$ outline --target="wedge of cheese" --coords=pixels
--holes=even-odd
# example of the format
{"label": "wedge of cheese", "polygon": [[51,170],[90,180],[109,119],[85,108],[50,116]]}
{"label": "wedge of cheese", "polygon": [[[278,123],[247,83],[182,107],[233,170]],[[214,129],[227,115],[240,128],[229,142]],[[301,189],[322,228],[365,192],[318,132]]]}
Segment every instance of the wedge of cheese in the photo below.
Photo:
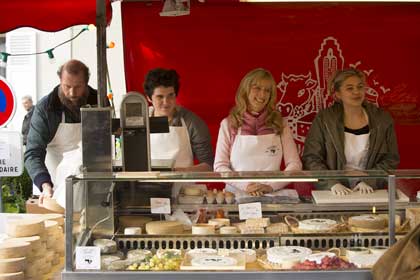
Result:
{"label": "wedge of cheese", "polygon": [[106,239],[96,239],[95,241],[94,239],[93,245],[99,247],[101,252],[101,254],[108,254],[115,253],[117,250],[117,245],[115,241],[114,240]]}
{"label": "wedge of cheese", "polygon": [[245,222],[247,226],[252,227],[266,227],[270,225],[270,218],[255,218],[251,219],[247,219]]}

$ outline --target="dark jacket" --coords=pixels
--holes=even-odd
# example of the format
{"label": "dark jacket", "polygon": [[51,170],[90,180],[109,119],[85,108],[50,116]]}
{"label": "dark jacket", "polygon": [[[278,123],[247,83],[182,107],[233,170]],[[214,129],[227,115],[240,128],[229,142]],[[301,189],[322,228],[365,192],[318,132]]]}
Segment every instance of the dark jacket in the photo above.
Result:
{"label": "dark jacket", "polygon": [[[24,156],[25,166],[30,176],[37,187],[41,189],[41,185],[46,182],[51,182],[51,177],[45,165],[46,150],[47,146],[53,139],[60,123],[62,119],[62,113],[64,110],[65,120],[66,123],[80,123],[80,114],[76,115],[68,110],[61,102],[58,95],[59,86],[56,86],[52,92],[40,100],[36,105],[33,113],[28,136],[26,150]],[[97,92],[93,88],[89,87],[89,94],[87,104],[93,105],[97,105]]]}
{"label": "dark jacket", "polygon": [[23,137],[23,145],[26,145],[27,143],[27,138],[30,127],[31,118],[34,111],[34,106],[32,106],[32,108],[28,111],[23,120],[21,132]]}
{"label": "dark jacket", "polygon": [[[318,113],[312,124],[305,141],[303,156],[303,165],[305,170],[344,170],[346,162],[344,151],[344,109],[341,103],[337,102],[330,107]],[[385,170],[396,169],[399,163],[400,157],[399,157],[397,141],[394,128],[394,123],[390,114],[370,103],[364,101],[363,106],[369,118],[369,126],[370,132],[369,139],[368,162],[367,160],[366,170]],[[334,182],[330,182],[327,187],[331,187]]]}

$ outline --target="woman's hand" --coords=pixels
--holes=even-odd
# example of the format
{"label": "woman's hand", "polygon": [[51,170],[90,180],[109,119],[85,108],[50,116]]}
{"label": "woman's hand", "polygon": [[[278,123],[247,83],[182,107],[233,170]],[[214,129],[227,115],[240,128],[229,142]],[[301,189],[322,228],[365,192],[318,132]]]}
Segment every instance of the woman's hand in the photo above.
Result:
{"label": "woman's hand", "polygon": [[259,183],[251,183],[247,186],[246,191],[246,192],[252,196],[261,196],[265,193],[269,193],[273,191],[272,187],[268,185]]}
{"label": "woman's hand", "polygon": [[339,183],[337,183],[331,187],[331,190],[334,195],[346,195],[351,193],[352,191],[352,190]]}
{"label": "woman's hand", "polygon": [[369,186],[369,185],[362,181],[360,182],[359,182],[353,190],[354,191],[359,191],[361,195],[362,194],[366,194],[375,192],[374,191],[373,188]]}

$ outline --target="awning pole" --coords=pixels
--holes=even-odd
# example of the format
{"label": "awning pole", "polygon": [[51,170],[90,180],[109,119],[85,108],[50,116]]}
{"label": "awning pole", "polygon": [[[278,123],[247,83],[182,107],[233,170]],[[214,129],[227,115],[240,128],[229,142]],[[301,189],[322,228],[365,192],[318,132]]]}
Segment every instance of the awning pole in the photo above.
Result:
{"label": "awning pole", "polygon": [[97,71],[98,93],[98,107],[105,107],[106,102],[107,98],[106,71],[107,64],[106,51],[106,0],[96,0],[96,17],[97,39]]}

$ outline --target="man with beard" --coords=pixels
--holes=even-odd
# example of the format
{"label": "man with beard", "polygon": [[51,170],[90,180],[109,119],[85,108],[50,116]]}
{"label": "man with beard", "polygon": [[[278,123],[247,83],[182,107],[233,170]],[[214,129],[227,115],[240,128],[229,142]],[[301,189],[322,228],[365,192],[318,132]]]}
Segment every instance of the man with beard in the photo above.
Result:
{"label": "man with beard", "polygon": [[52,198],[57,165],[62,161],[64,153],[77,149],[81,139],[81,123],[80,108],[86,104],[97,105],[97,92],[88,85],[89,75],[90,75],[88,67],[80,61],[76,60],[70,60],[61,66],[57,72],[60,79],[60,84],[54,88],[52,92],[40,100],[36,106],[32,118],[28,138],[28,142],[24,157],[25,161],[25,165],[35,185],[39,188],[41,192],[38,204],[42,205],[44,198]]}

